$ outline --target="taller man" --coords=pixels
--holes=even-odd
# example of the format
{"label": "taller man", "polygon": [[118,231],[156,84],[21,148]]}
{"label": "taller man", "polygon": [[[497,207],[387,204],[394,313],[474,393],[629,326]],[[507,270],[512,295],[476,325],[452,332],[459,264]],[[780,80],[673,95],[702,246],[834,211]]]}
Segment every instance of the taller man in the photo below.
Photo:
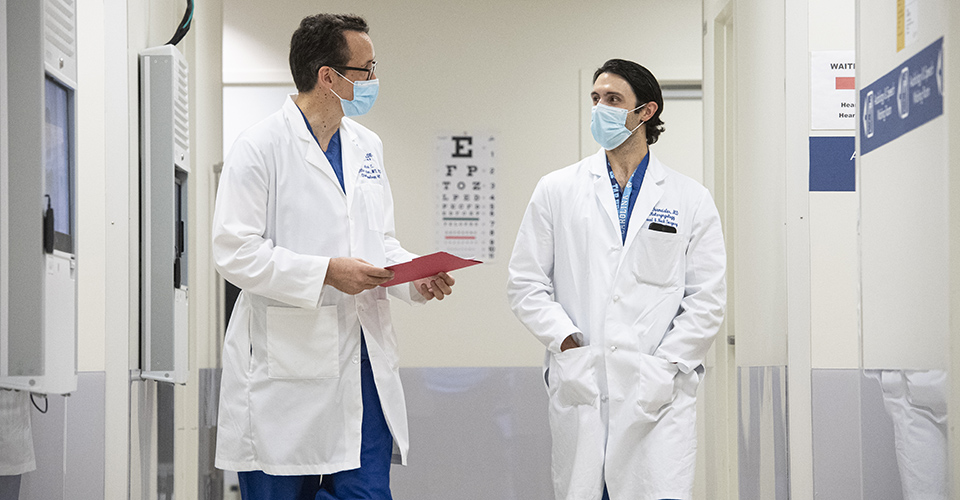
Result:
{"label": "taller man", "polygon": [[508,296],[515,314],[546,347],[544,377],[549,397],[549,419],[553,440],[553,479],[557,499],[596,500],[602,497],[617,500],[690,499],[694,477],[696,438],[695,396],[703,373],[703,359],[722,321],[725,302],[725,251],[718,212],[707,190],[697,182],[664,166],[649,149],[663,130],[660,115],[664,105],[659,84],[647,69],[630,61],[615,59],[606,62],[594,75],[591,131],[603,149],[579,162],[544,176],[536,187],[522,221],[509,266]]}
{"label": "taller man", "polygon": [[[391,321],[387,289],[379,287],[394,275],[382,267],[414,258],[395,239],[392,196],[383,161],[382,144],[377,135],[345,116],[363,115],[371,108],[377,96],[376,59],[366,22],[360,17],[322,14],[305,18],[292,36],[289,60],[298,93],[285,101],[282,109],[240,135],[225,161],[214,212],[213,251],[218,271],[242,290],[230,321],[224,347],[216,463],[219,468],[238,471],[243,499],[390,499],[389,470],[392,460],[405,463],[408,444],[406,412],[398,369],[397,339]],[[453,279],[444,274],[389,289],[390,293],[406,301],[422,302],[450,294]]]}

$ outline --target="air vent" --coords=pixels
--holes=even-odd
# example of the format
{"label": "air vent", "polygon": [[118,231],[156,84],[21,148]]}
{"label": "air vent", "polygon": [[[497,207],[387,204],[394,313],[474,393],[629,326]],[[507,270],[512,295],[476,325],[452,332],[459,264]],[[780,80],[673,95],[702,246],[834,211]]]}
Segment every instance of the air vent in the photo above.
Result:
{"label": "air vent", "polygon": [[174,97],[175,139],[176,145],[187,155],[189,151],[189,124],[188,67],[184,58],[178,58],[176,72],[176,93]]}
{"label": "air vent", "polygon": [[45,40],[59,51],[66,58],[73,58],[76,51],[76,21],[74,0],[46,0],[46,7],[44,11],[44,22]]}

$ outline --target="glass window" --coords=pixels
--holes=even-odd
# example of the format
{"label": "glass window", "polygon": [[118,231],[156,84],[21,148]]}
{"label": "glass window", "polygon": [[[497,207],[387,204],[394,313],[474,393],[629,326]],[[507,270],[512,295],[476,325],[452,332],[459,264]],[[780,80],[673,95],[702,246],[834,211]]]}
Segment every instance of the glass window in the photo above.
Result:
{"label": "glass window", "polygon": [[47,75],[45,86],[45,118],[44,139],[45,193],[49,198],[49,205],[54,211],[54,248],[69,253],[73,253],[73,195],[72,191],[73,169],[72,133],[73,119],[70,107],[71,97],[69,89]]}

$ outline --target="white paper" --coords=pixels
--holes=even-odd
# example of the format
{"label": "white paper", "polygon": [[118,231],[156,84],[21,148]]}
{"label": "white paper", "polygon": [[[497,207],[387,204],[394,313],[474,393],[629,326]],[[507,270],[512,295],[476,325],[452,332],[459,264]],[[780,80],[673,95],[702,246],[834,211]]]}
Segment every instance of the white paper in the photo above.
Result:
{"label": "white paper", "polygon": [[811,53],[811,128],[815,130],[854,130],[856,126],[856,89],[843,87],[851,87],[855,76],[855,51],[816,51]]}
{"label": "white paper", "polygon": [[919,8],[917,0],[905,0],[904,21],[904,47],[907,47],[918,40],[919,36],[919,25],[918,20]]}

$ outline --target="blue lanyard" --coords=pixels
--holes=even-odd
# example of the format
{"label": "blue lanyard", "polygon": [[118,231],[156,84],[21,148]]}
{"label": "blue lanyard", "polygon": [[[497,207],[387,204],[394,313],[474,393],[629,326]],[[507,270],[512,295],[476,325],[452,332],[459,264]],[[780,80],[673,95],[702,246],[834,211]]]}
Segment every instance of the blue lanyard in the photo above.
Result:
{"label": "blue lanyard", "polygon": [[[622,242],[625,242],[631,213],[636,200],[637,194],[642,183],[645,172],[649,159],[649,152],[648,152],[628,180],[621,193],[621,190],[613,172],[608,159],[607,164],[608,172],[611,182],[616,204],[618,211]],[[637,185],[636,190],[634,187],[635,178]]]}

